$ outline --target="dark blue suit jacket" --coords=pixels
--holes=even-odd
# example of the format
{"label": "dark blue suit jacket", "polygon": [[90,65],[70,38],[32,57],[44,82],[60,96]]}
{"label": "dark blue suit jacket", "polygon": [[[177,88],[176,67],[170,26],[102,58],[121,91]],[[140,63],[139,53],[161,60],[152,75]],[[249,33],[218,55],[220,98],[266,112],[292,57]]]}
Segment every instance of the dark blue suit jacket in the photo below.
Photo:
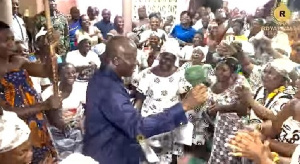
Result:
{"label": "dark blue suit jacket", "polygon": [[90,81],[87,89],[86,118],[85,124],[86,132],[84,139],[84,143],[83,154],[91,157],[102,164],[139,164],[139,160],[143,157],[143,153],[137,140],[137,136],[142,135],[147,138],[158,134],[170,131],[179,126],[188,122],[181,104],[176,105],[162,113],[143,118],[130,102],[130,96],[124,87],[122,80],[109,68],[104,66],[99,69]]}

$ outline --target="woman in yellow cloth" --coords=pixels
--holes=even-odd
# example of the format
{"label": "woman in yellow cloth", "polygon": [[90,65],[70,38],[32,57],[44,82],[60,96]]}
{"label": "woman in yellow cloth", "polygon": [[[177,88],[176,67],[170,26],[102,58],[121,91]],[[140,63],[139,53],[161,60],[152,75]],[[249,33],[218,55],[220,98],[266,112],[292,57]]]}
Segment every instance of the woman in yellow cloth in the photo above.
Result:
{"label": "woman in yellow cloth", "polygon": [[[51,109],[58,109],[61,105],[60,97],[52,97],[44,102],[40,102],[29,75],[37,77],[50,77],[51,73],[51,65],[33,63],[29,63],[27,59],[22,56],[22,54],[17,54],[17,50],[14,48],[15,43],[13,34],[10,30],[9,26],[2,22],[0,22],[0,38],[1,60],[6,60],[11,63],[9,67],[5,67],[7,73],[0,80],[0,105],[6,110],[14,112],[28,124],[31,130],[30,140],[33,147],[33,157],[32,164],[38,164],[46,158],[50,156],[55,158],[56,154],[53,148],[49,134],[46,127],[47,123],[42,112]],[[39,50],[44,52],[44,54],[50,54],[47,50],[50,45],[45,43],[45,50]],[[53,36],[52,40],[56,40]],[[1,65],[1,68],[5,66]]]}

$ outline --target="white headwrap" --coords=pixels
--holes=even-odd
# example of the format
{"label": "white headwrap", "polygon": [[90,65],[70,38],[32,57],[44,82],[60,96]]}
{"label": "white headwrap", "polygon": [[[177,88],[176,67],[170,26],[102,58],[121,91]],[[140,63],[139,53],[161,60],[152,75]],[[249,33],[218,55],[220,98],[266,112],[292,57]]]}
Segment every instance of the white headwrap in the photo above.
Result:
{"label": "white headwrap", "polygon": [[161,49],[161,53],[168,52],[166,53],[170,53],[176,56],[175,66],[177,66],[178,68],[179,64],[179,60],[180,46],[177,40],[173,38],[169,38],[162,46]]}
{"label": "white headwrap", "polygon": [[2,153],[10,151],[23,144],[23,143],[29,139],[30,131],[30,130],[27,124],[16,115],[16,113],[7,111],[3,111],[3,115],[0,116],[0,153]]}
{"label": "white headwrap", "polygon": [[280,58],[279,59],[275,59],[271,62],[268,64],[277,71],[275,72],[277,72],[284,77],[288,79],[288,80],[290,83],[292,79],[291,75],[295,69],[295,68],[299,65],[295,63],[290,60],[291,59],[285,58]]}
{"label": "white headwrap", "polygon": [[204,57],[202,61],[203,62],[207,61],[206,60],[206,55],[208,52],[208,47],[204,47],[198,46],[194,48],[193,51],[193,52],[196,51],[201,51],[203,53]]}
{"label": "white headwrap", "polygon": [[36,34],[35,39],[36,41],[39,37],[44,36],[48,33],[47,32],[43,26],[37,34]]}
{"label": "white headwrap", "polygon": [[61,162],[59,163],[62,164],[84,164],[82,163],[87,164],[99,164],[99,163],[90,157],[86,156],[83,155],[78,153],[75,153],[70,155]]}
{"label": "white headwrap", "polygon": [[89,40],[89,42],[91,38],[88,36],[84,35],[80,35],[78,38],[77,43],[79,43],[84,40]]}
{"label": "white headwrap", "polygon": [[155,36],[161,39],[159,33],[155,31],[152,31],[150,35],[151,36]]}

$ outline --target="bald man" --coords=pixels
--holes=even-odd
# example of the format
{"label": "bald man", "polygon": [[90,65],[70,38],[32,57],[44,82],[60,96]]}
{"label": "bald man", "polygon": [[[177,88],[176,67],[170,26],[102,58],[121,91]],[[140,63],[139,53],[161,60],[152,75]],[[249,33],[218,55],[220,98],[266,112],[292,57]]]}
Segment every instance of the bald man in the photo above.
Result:
{"label": "bald man", "polygon": [[179,126],[187,123],[185,112],[206,101],[206,88],[202,87],[195,87],[186,99],[161,113],[144,118],[139,114],[138,110],[134,108],[130,101],[130,96],[123,85],[122,77],[130,77],[135,69],[136,63],[137,48],[135,43],[129,39],[123,36],[117,36],[108,41],[105,54],[102,55],[103,59],[100,69],[96,72],[89,82],[87,93],[85,132],[83,154],[93,158],[101,164],[138,164],[142,160],[144,155],[137,139],[140,136],[147,138],[159,134],[170,131]]}
{"label": "bald man", "polygon": [[103,9],[102,11],[102,15],[103,19],[95,24],[96,27],[101,31],[102,35],[105,38],[103,39],[107,39],[107,33],[110,33],[108,32],[114,29],[114,26],[110,19],[111,19],[111,11],[107,9]]}
{"label": "bald man", "polygon": [[144,25],[146,25],[150,22],[149,21],[147,14],[146,8],[147,7],[143,6],[139,8],[138,9],[138,14],[139,20],[134,22],[133,23],[133,28],[137,28],[135,27],[139,28]]}

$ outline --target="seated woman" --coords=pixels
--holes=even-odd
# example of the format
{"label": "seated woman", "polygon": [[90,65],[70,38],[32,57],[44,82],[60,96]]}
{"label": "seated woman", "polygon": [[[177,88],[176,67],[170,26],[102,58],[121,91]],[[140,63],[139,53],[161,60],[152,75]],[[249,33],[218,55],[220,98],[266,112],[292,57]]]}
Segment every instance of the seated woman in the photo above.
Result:
{"label": "seated woman", "polygon": [[143,31],[140,35],[140,39],[139,44],[143,45],[150,37],[150,36],[153,32],[157,33],[157,35],[160,39],[162,41],[166,41],[168,36],[164,30],[160,29],[161,18],[156,14],[152,14],[149,16],[150,22],[150,29]]}
{"label": "seated woman", "polygon": [[116,16],[114,20],[114,29],[110,31],[109,32],[107,35],[108,36],[108,40],[113,37],[116,36],[125,36],[124,29],[124,20],[122,16]]}
{"label": "seated woman", "polygon": [[0,144],[0,157],[1,163],[12,164],[31,163],[32,161],[32,154],[30,138],[30,130],[27,124],[17,116],[15,112],[4,111],[0,108]]}
{"label": "seated woman", "polygon": [[208,83],[210,84],[214,84],[216,81],[215,72],[211,65],[207,64],[205,64],[205,56],[201,49],[202,48],[197,47],[193,50],[192,54],[191,61],[186,62],[179,68],[185,70],[186,70],[193,66],[198,65],[204,66],[208,70],[207,74],[208,78]]}
{"label": "seated woman", "polygon": [[[62,132],[62,131],[54,127],[51,128],[52,135],[54,144],[57,149],[60,160],[75,152],[81,152],[82,142],[82,125],[84,109],[83,106],[85,103],[86,85],[83,83],[75,82],[76,78],[76,70],[73,64],[66,63],[59,65],[58,71],[60,79],[59,88],[61,92],[62,100],[62,108],[59,110],[62,114],[62,120],[67,128],[67,131]],[[53,95],[53,86],[46,88],[41,97],[45,100],[49,98],[49,97]],[[69,135],[65,135],[66,132]]]}
{"label": "seated woman", "polygon": [[178,40],[181,46],[183,46],[189,43],[192,43],[193,41],[194,36],[196,32],[196,31],[192,26],[192,15],[187,11],[183,11],[180,15],[180,24],[176,25],[175,26],[172,31],[170,35]]}
{"label": "seated woman", "polygon": [[[299,90],[295,93],[295,98],[288,102],[273,120],[266,121],[254,131],[242,131],[236,134],[234,138],[230,141],[228,146],[232,148],[231,154],[234,156],[242,156],[252,160],[257,163],[266,164],[284,163],[285,164],[295,164],[299,163],[300,151],[300,147],[298,144],[288,145],[285,146],[283,151],[290,156],[287,158],[283,157],[279,157],[277,153],[271,153],[272,142],[269,140],[265,140],[261,141],[261,139],[270,138],[275,138],[277,134],[282,134],[286,136],[292,131],[286,132],[281,132],[283,128],[289,127],[291,130],[296,128],[300,121],[300,114],[299,110],[300,104],[299,97],[300,99]],[[295,134],[292,136],[300,136],[297,134],[298,130],[294,130]],[[300,81],[297,79],[297,87],[300,87]],[[289,125],[286,123],[293,123]],[[260,132],[256,131],[259,130]]]}
{"label": "seated woman", "polygon": [[103,37],[102,36],[101,31],[98,30],[98,28],[92,25],[91,24],[87,15],[83,15],[80,17],[80,21],[81,29],[78,29],[75,33],[77,42],[79,43],[79,40],[82,40],[82,38],[89,38],[89,39],[91,42],[91,46],[94,46],[98,44],[102,41],[103,41]]}
{"label": "seated woman", "polygon": [[[248,89],[243,89],[239,91],[239,95],[240,99],[244,104],[248,104],[251,108],[250,115],[250,125],[260,125],[263,121],[276,119],[276,115],[285,108],[285,105],[290,101],[291,101],[295,93],[294,88],[289,85],[291,80],[290,76],[290,72],[292,69],[288,68],[293,65],[288,63],[289,59],[276,59],[266,66],[264,70],[262,77],[263,86],[259,87],[255,93],[254,98]],[[293,119],[289,119],[285,121],[283,126],[279,128],[281,132],[276,133],[277,136],[274,135],[269,141],[271,150],[278,153],[281,156],[286,157],[290,157],[296,146],[296,144],[300,144],[299,140],[294,140],[294,135],[298,135],[296,131],[300,128],[300,126],[296,123],[294,123]]]}
{"label": "seated woman", "polygon": [[[256,163],[265,164],[273,164],[277,163],[290,164],[295,164],[299,163],[300,151],[300,147],[298,144],[288,145],[284,146],[282,151],[289,155],[286,157],[279,157],[278,153],[272,152],[272,141],[263,139],[268,138],[275,138],[279,134],[286,136],[291,132],[282,132],[281,128],[288,128],[295,129],[299,125],[300,117],[300,113],[298,110],[300,106],[299,95],[299,91],[297,91],[294,99],[288,102],[273,120],[270,120],[262,124],[262,126],[259,126],[257,130],[253,131],[242,131],[236,134],[234,138],[230,141],[228,146],[232,149],[231,155],[236,156],[240,156],[245,157],[252,160]],[[298,136],[298,130],[294,130],[295,134],[292,136]],[[299,81],[298,79],[297,85],[299,85]],[[287,125],[288,122],[291,125]]]}
{"label": "seated woman", "polygon": [[142,59],[141,60],[141,61],[146,60],[146,65],[142,66],[145,67],[142,69],[148,68],[146,67],[151,67],[156,59],[157,59],[160,53],[161,47],[161,42],[159,37],[157,33],[152,33],[150,36],[150,37],[147,42],[146,41],[143,47],[145,47],[141,50],[145,53],[142,55],[144,56],[140,55]]}
{"label": "seated woman", "polygon": [[76,70],[79,74],[78,79],[81,80],[85,80],[89,79],[96,69],[100,67],[101,61],[100,63],[100,59],[98,56],[95,52],[91,51],[91,42],[87,39],[82,39],[84,40],[79,40],[78,49],[79,50],[72,51],[67,54],[66,58],[66,62],[69,63],[73,64],[75,66]]}
{"label": "seated woman", "polygon": [[181,64],[182,64],[187,61],[190,61],[191,59],[191,57],[195,48],[200,49],[204,55],[204,60],[206,57],[207,52],[208,54],[208,45],[207,47],[204,43],[204,37],[203,33],[197,32],[196,32],[194,37],[193,39],[193,43],[192,45],[188,45],[184,46],[181,50],[180,56],[181,60]]}
{"label": "seated woman", "polygon": [[[4,111],[0,110],[0,142],[1,140],[0,149],[0,157],[1,163],[10,164],[27,164],[32,163],[32,153],[30,137],[31,132],[27,124],[17,116],[14,112]],[[98,162],[94,161],[92,158],[84,156],[80,154],[76,153],[69,156],[66,160],[60,163],[65,164],[74,163],[79,163],[94,164],[98,164]],[[38,164],[53,164],[55,163],[54,159],[49,156]]]}

